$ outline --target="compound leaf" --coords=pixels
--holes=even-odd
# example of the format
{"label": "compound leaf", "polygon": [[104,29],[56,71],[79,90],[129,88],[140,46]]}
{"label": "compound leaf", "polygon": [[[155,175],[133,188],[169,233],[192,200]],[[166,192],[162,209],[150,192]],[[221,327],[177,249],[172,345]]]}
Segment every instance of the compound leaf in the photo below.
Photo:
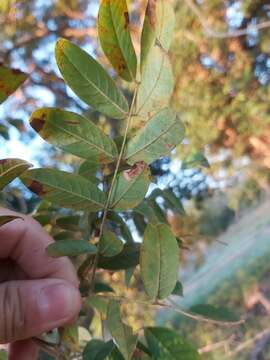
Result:
{"label": "compound leaf", "polygon": [[76,256],[84,254],[94,254],[97,252],[97,248],[93,245],[86,241],[82,240],[60,240],[56,242],[51,244],[47,247],[47,251],[49,255],[53,257],[70,256]]}
{"label": "compound leaf", "polygon": [[125,158],[127,159],[128,163],[132,165],[137,162],[143,160],[145,163],[150,164],[161,156],[165,156],[170,154],[172,149],[177,145],[181,143],[184,137],[185,133],[184,125],[175,113],[168,108],[162,110],[151,119],[149,121],[144,128],[139,131],[128,143]]}
{"label": "compound leaf", "polygon": [[11,69],[6,67],[2,65],[0,65],[0,104],[2,103],[13,93],[22,85],[27,78],[27,74],[24,73],[19,70],[15,69]]}
{"label": "compound leaf", "polygon": [[54,169],[32,169],[34,170],[27,171],[21,178],[24,183],[30,190],[46,200],[62,207],[86,210],[93,212],[103,209],[106,199],[105,194],[89,181],[79,175],[66,172]]}
{"label": "compound leaf", "polygon": [[200,358],[199,354],[195,347],[183,338],[176,332],[167,328],[159,327],[149,327],[144,330],[145,335],[149,348],[155,359],[177,360],[181,359],[190,360],[199,360]]}
{"label": "compound leaf", "polygon": [[131,39],[129,25],[129,15],[126,0],[120,0],[116,1],[112,0],[102,0],[100,7],[98,21],[98,29],[100,42],[104,52],[119,76],[128,81],[135,80],[137,69],[137,60],[135,51]]}
{"label": "compound leaf", "polygon": [[110,300],[108,307],[107,318],[108,327],[117,345],[125,360],[130,360],[134,351],[136,347],[137,341],[137,335],[133,334],[132,328],[123,323],[121,319],[120,306],[118,302],[114,300]]}
{"label": "compound leaf", "polygon": [[100,246],[99,244],[100,253],[105,257],[111,257],[115,256],[120,253],[123,249],[124,245],[122,241],[117,238],[115,234],[111,231],[106,231],[105,230],[100,240]]}
{"label": "compound leaf", "polygon": [[44,108],[35,111],[31,116],[30,123],[32,127],[44,140],[66,152],[73,154],[81,158],[95,161],[98,163],[109,163],[116,160],[118,153],[117,148],[114,142],[91,121],[82,116],[72,112],[54,108]]}
{"label": "compound leaf", "polygon": [[55,51],[57,64],[64,79],[67,84],[79,98],[96,110],[112,118],[121,119],[125,118],[128,112],[128,104],[122,93],[119,90],[114,82],[104,69],[94,58],[74,44],[65,39],[59,39],[56,45],[56,49]]}
{"label": "compound leaf", "polygon": [[131,169],[119,174],[113,189],[110,205],[110,207],[116,211],[125,211],[135,207],[143,200],[146,194],[150,184],[150,172],[148,166],[143,162],[139,162],[134,165]]}
{"label": "compound leaf", "polygon": [[16,178],[26,171],[26,170],[32,166],[32,165],[27,162],[23,160],[17,159],[3,159],[1,160],[0,161],[0,190],[3,190],[2,189]]}
{"label": "compound leaf", "polygon": [[148,224],[145,230],[143,244],[141,249],[140,262],[141,272],[142,278],[146,292],[151,299],[157,299],[155,298],[163,299],[170,295],[174,289],[177,281],[178,266],[179,258],[179,251],[176,239],[167,225],[163,224]]}

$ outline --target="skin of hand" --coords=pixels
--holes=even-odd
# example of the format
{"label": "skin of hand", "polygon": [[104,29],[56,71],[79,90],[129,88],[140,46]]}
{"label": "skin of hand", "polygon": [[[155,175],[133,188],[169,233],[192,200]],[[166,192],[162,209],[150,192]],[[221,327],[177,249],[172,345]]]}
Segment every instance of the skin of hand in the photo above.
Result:
{"label": "skin of hand", "polygon": [[73,323],[81,308],[81,297],[78,289],[79,285],[75,270],[69,259],[65,258],[54,259],[48,256],[46,252],[47,246],[54,241],[36,221],[30,217],[13,212],[0,207],[0,215],[14,215],[22,217],[0,227],[0,344],[9,344],[9,360],[34,360],[38,358],[38,349],[31,338],[58,327]]}

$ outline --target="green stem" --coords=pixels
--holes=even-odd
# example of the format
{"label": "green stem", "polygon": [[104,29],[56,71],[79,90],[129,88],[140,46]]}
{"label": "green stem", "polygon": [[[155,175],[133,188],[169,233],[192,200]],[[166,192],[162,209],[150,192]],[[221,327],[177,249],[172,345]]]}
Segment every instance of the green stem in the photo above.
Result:
{"label": "green stem", "polygon": [[[114,187],[120,167],[122,159],[124,154],[128,133],[130,126],[133,113],[136,101],[138,89],[138,85],[136,85],[132,101],[128,115],[127,120],[124,136],[120,152],[115,169],[113,177],[109,191],[106,203],[104,208],[103,215],[100,228],[99,239],[97,247],[97,253],[94,260],[93,265],[90,287],[92,292],[94,290],[94,286],[96,273],[97,268],[100,254],[99,255],[100,245],[100,240],[103,234],[106,221],[109,209]],[[85,269],[84,274],[89,270],[88,265]],[[88,258],[85,260],[88,261]]]}

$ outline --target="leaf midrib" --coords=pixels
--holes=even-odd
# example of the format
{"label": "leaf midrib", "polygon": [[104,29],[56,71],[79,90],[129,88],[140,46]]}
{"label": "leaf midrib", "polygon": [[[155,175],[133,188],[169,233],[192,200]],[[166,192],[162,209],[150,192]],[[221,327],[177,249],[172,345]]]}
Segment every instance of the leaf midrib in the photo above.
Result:
{"label": "leaf midrib", "polygon": [[[75,138],[83,141],[91,147],[93,147],[107,155],[113,159],[117,158],[116,157],[116,155],[114,156],[110,153],[105,150],[104,148],[100,147],[97,145],[88,141],[84,138],[69,131],[65,128],[64,127],[62,128],[56,124],[52,123],[51,122],[51,126],[63,131],[67,134],[70,135]],[[112,145],[113,147],[113,142]],[[63,146],[65,146],[64,144]]]}
{"label": "leaf midrib", "polygon": [[[173,122],[167,129],[160,133],[160,135],[147,143],[136,151],[132,153],[125,159],[130,159],[132,157],[136,155],[140,152],[145,150],[146,148],[150,146],[154,143],[156,142],[172,128],[177,122],[177,115],[175,115],[175,120]],[[141,134],[138,134],[138,138],[139,136]],[[147,130],[146,128],[145,131]]]}
{"label": "leaf midrib", "polygon": [[26,168],[30,167],[30,164],[26,163],[21,163],[14,165],[11,167],[10,167],[6,170],[0,174],[0,182],[2,177],[3,179],[3,177],[11,172],[17,168],[23,167],[22,168],[26,167],[24,168],[28,169]]}
{"label": "leaf midrib", "polygon": [[[160,70],[157,78],[153,87],[148,96],[144,102],[136,112],[137,115],[138,113],[138,116],[147,103],[151,98],[152,95],[156,88],[159,81],[161,77],[162,72],[164,67],[165,59],[165,53],[162,52],[163,57],[161,67],[160,65]],[[146,67],[148,64],[144,66]],[[156,46],[158,45],[153,45]],[[150,54],[150,51],[149,52]]]}
{"label": "leaf midrib", "polygon": [[[67,188],[59,187],[60,186],[50,184],[45,181],[40,182],[42,181],[39,180],[34,178],[30,178],[43,184],[52,188],[56,188],[54,189],[59,190],[62,192],[65,192],[74,196],[78,198],[81,198],[88,201],[98,205],[102,207],[104,206],[104,203],[100,203],[93,199],[90,199],[84,196],[77,193],[75,193],[66,189]],[[89,181],[88,182],[92,185]],[[98,187],[97,189],[99,190]]]}
{"label": "leaf midrib", "polygon": [[[124,115],[127,115],[127,113],[105,93],[99,88],[98,88],[96,84],[92,82],[89,78],[84,76],[79,70],[76,66],[63,51],[63,55],[65,56],[67,61],[72,65],[82,78],[86,80],[91,86],[95,88],[96,91],[106,99],[110,103]],[[114,82],[113,83],[114,85]],[[116,89],[117,91],[117,88]]]}
{"label": "leaf midrib", "polygon": [[115,207],[123,198],[126,194],[136,183],[144,173],[144,170],[142,173],[137,176],[134,180],[130,182],[130,186],[128,186],[126,190],[123,192],[120,198],[110,205],[111,208]]}

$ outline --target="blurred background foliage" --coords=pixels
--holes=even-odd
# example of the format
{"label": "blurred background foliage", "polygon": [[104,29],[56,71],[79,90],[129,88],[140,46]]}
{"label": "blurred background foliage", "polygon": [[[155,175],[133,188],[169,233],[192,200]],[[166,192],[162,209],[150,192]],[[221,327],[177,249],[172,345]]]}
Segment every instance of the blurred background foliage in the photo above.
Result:
{"label": "blurred background foliage", "polygon": [[[151,166],[154,182],[151,195],[162,216],[167,216],[183,247],[181,272],[184,284],[189,284],[198,271],[202,271],[208,262],[213,262],[212,272],[217,273],[217,280],[209,279],[203,301],[213,303],[228,303],[248,319],[247,324],[239,329],[227,329],[187,322],[174,316],[168,318],[162,313],[157,315],[158,322],[169,322],[187,334],[192,334],[192,340],[198,343],[206,359],[270,359],[269,332],[269,265],[267,244],[270,224],[268,203],[270,158],[270,6],[267,0],[175,0],[177,20],[171,55],[176,81],[172,105],[180,114],[187,127],[187,140],[175,150],[172,157],[160,159]],[[65,37],[75,42],[94,55],[106,66],[110,68],[98,44],[96,26],[98,0],[0,0],[0,61],[30,74],[27,82],[0,108],[0,157],[15,156],[32,161],[35,165],[55,166],[69,170],[77,170],[79,166],[78,160],[74,157],[55,150],[36,137],[30,129],[28,119],[32,111],[41,106],[55,106],[83,113],[92,119],[105,131],[113,136],[122,135],[118,122],[99,116],[81,102],[64,84],[56,67],[54,57],[54,45],[58,37]],[[36,211],[38,199],[33,197],[17,182],[0,195],[2,204],[26,212],[32,212],[53,236],[64,238],[70,230],[78,239],[81,235],[79,230],[63,228],[57,223],[58,211],[50,208],[50,216],[46,217],[48,206],[44,204]],[[135,47],[138,51],[140,31],[146,0],[130,0],[129,5],[132,12],[132,33]],[[152,323],[145,310],[135,306],[126,308],[128,320],[140,328],[140,321]],[[228,274],[223,268],[217,268],[221,261],[230,260],[230,252],[241,248],[238,257],[249,261],[237,263]],[[139,238],[145,226],[144,218],[138,213],[134,217],[126,218],[131,231],[137,232]],[[122,291],[120,285],[121,275],[112,273],[110,281]],[[192,287],[187,293],[187,300],[195,304],[198,297]],[[166,198],[161,197],[158,188],[168,189]],[[126,96],[129,97],[129,87],[120,81]],[[250,236],[252,246],[246,250],[245,243]],[[180,201],[185,205],[186,213],[179,211]],[[233,222],[236,228],[222,235]],[[101,331],[92,322],[91,332]],[[135,273],[133,280],[137,287],[140,282]]]}

